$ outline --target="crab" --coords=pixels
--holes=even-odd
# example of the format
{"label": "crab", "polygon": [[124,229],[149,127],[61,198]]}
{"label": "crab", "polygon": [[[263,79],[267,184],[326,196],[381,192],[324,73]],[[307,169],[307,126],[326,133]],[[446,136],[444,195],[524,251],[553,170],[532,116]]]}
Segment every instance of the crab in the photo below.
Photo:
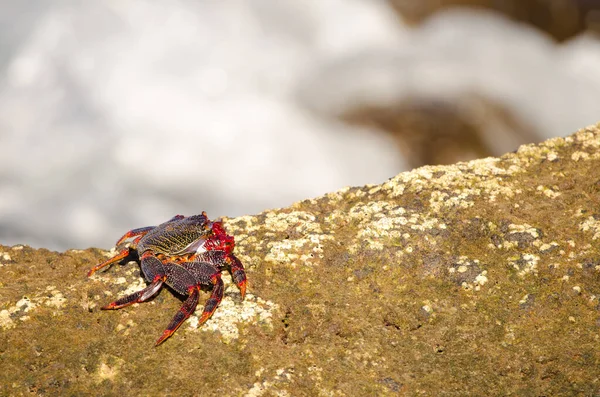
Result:
{"label": "crab", "polygon": [[[220,221],[210,221],[204,211],[202,214],[186,217],[180,214],[157,226],[142,227],[128,231],[117,241],[118,253],[108,260],[97,265],[89,271],[88,276],[105,267],[123,260],[136,251],[141,265],[142,273],[149,284],[146,288],[119,299],[103,307],[104,310],[116,310],[132,304],[147,301],[156,295],[165,283],[178,293],[187,297],[182,306],[155,344],[156,347],[170,337],[195,310],[199,300],[199,293],[202,286],[212,287],[212,293],[206,302],[198,325],[207,321],[212,315],[222,299],[224,287],[221,277],[221,269],[228,266],[234,282],[240,289],[242,301],[245,295],[247,282],[244,268],[240,260],[233,254],[234,244],[234,236],[227,235]],[[129,245],[123,244],[133,237]]]}

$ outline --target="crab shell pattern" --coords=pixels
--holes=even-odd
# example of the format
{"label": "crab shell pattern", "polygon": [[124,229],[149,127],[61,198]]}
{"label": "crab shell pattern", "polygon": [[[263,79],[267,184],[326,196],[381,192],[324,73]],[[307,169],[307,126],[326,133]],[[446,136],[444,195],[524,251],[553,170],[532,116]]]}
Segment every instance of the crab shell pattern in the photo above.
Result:
{"label": "crab shell pattern", "polygon": [[245,295],[247,281],[243,265],[233,253],[234,245],[234,238],[226,234],[221,222],[211,222],[205,212],[201,214],[190,216],[177,215],[168,221],[157,226],[144,227],[128,231],[117,242],[116,246],[121,248],[127,239],[134,238],[128,246],[120,249],[116,255],[91,269],[87,275],[90,276],[100,269],[122,260],[129,256],[133,251],[137,253],[140,260],[142,273],[149,284],[146,288],[119,299],[103,307],[104,310],[117,309],[136,303],[144,302],[155,296],[165,283],[178,293],[189,296],[155,344],[159,345],[172,335],[177,329],[195,310],[198,303],[200,290],[203,285],[212,286],[212,292],[204,307],[203,312],[199,320],[199,326],[210,318],[222,299],[224,288],[220,270],[229,266],[234,283],[239,287],[242,299]]}

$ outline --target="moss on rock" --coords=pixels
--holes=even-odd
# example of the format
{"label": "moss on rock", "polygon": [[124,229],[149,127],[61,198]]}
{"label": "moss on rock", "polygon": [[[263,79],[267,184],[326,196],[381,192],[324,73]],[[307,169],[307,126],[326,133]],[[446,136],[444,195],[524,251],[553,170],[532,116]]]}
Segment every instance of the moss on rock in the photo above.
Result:
{"label": "moss on rock", "polygon": [[401,174],[380,185],[349,188],[258,215],[225,220],[228,231],[237,238],[236,252],[247,268],[249,286],[246,301],[240,302],[239,292],[226,276],[226,297],[212,319],[199,328],[194,316],[168,341],[156,349],[152,345],[181,304],[181,298],[165,290],[152,302],[110,312],[101,312],[98,307],[143,285],[138,265],[115,266],[88,279],[85,272],[109,253],[95,249],[58,253],[21,246],[0,248],[0,394],[5,395],[139,395],[162,394],[189,395],[435,395],[441,392],[451,395],[591,395],[600,393],[600,240],[600,130],[599,125],[582,129],[574,135],[520,148],[516,153],[447,166],[429,166]]}

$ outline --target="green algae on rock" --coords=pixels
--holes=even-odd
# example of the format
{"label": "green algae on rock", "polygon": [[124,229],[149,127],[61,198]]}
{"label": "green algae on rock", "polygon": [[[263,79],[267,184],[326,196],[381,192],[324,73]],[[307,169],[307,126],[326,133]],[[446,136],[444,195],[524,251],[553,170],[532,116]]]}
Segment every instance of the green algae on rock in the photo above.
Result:
{"label": "green algae on rock", "polygon": [[592,395],[600,393],[600,205],[600,125],[584,128],[574,135],[520,148],[516,153],[447,166],[430,166],[403,173],[380,185],[348,188],[257,215],[223,220],[228,232],[236,237],[236,253],[246,266],[249,285],[246,301],[240,302],[235,287],[224,273],[226,296],[212,319],[199,328],[191,317],[176,335],[159,348],[152,348],[154,338],[181,304],[179,298],[165,290],[153,301],[102,315],[98,307],[112,295],[125,296],[131,287],[143,286],[138,265],[117,266],[88,280],[84,273],[108,253],[95,249],[58,253],[21,246],[0,248],[0,395],[155,394],[200,395],[434,395],[442,393],[453,395]]}

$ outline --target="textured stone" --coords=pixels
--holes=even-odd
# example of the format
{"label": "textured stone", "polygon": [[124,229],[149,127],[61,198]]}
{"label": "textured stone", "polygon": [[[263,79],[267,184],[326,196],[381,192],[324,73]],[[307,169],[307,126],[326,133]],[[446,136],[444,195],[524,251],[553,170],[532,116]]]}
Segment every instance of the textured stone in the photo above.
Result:
{"label": "textured stone", "polygon": [[143,285],[137,265],[115,266],[88,279],[85,272],[110,253],[96,249],[60,253],[20,246],[0,248],[0,395],[269,395],[439,395],[592,395],[600,393],[600,208],[600,125],[583,129],[572,136],[521,147],[516,153],[447,166],[428,166],[397,175],[384,184],[343,189],[281,209],[224,221],[230,233],[236,236],[238,257],[246,264],[249,283],[247,300],[241,303],[239,292],[226,276],[226,297],[212,319],[199,328],[194,315],[163,346],[152,347],[182,301],[167,289],[151,302],[105,313],[98,307]]}

